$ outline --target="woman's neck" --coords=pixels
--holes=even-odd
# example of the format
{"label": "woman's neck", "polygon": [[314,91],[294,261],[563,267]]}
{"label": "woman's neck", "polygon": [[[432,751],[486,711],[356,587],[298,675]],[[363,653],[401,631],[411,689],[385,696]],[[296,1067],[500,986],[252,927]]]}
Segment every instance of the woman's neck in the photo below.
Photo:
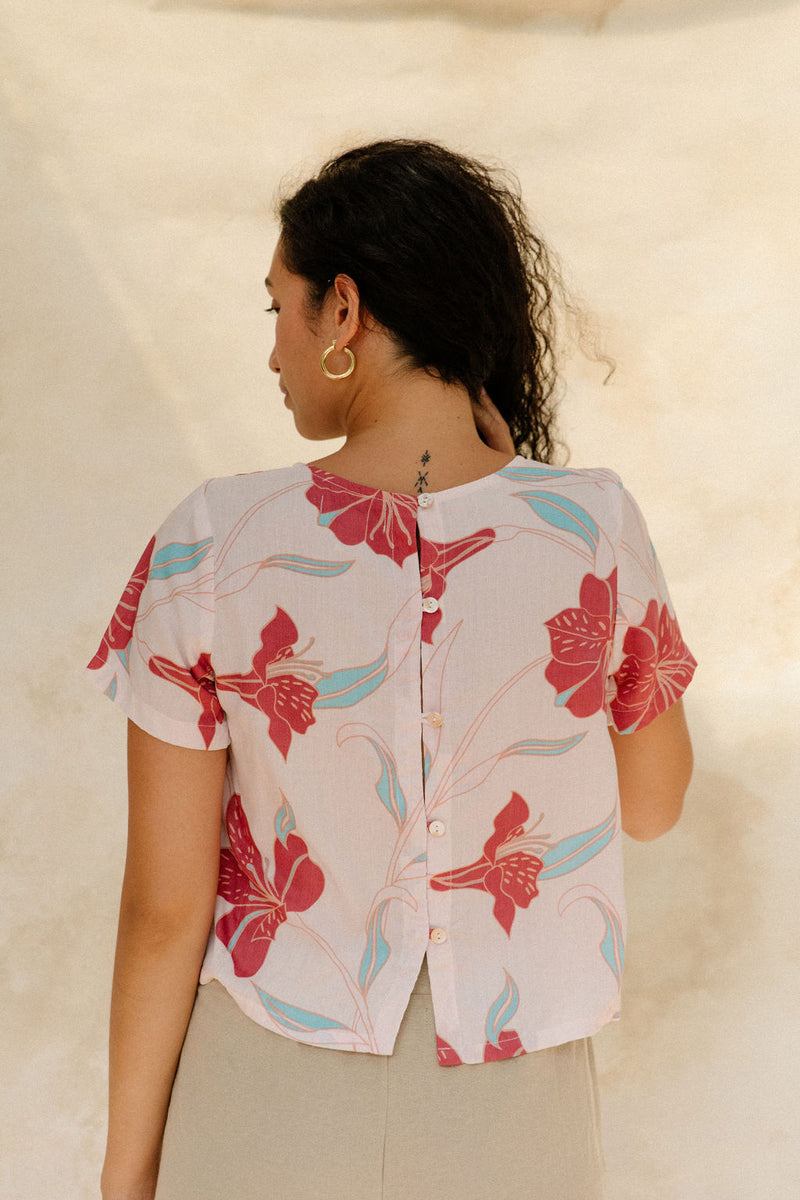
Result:
{"label": "woman's neck", "polygon": [[501,469],[514,457],[510,453],[491,450],[475,434],[477,444],[454,448],[448,445],[436,445],[418,434],[413,447],[376,439],[360,442],[357,446],[347,443],[339,450],[309,464],[355,482],[387,491],[411,494],[439,491],[473,481]]}
{"label": "woman's neck", "polygon": [[390,491],[416,494],[441,490],[475,480],[499,470],[511,460],[513,452],[492,449],[482,439],[477,429],[467,390],[415,372],[412,377],[396,378],[387,387],[385,377],[381,387],[359,389],[348,409],[345,444],[338,450],[310,464],[356,482]]}

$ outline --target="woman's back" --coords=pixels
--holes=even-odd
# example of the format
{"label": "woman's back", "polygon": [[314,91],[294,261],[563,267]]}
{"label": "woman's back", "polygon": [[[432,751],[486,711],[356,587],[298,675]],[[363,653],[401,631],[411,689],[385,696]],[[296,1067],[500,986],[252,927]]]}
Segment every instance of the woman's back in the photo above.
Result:
{"label": "woman's back", "polygon": [[[96,666],[99,680],[150,735],[200,749],[230,746],[218,896],[200,983],[218,978],[248,1015],[268,1029],[317,1046],[390,1054],[427,946],[439,1057],[442,1065],[509,1057],[591,1034],[618,1013],[625,922],[616,771],[607,722],[622,730],[647,723],[683,691],[694,668],[672,619],[667,592],[640,513],[614,472],[548,467],[517,456],[498,470],[462,484],[416,495],[386,492],[306,464],[208,481],[172,513],[154,540],[129,646]],[[656,651],[644,661],[623,649],[635,630],[656,635]],[[658,643],[659,624],[675,633]]]}

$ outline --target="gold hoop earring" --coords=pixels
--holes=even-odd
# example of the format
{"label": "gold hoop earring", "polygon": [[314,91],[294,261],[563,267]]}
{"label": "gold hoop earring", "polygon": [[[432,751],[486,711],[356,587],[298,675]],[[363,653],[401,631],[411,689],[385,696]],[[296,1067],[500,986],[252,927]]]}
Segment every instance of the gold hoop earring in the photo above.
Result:
{"label": "gold hoop earring", "polygon": [[327,357],[335,347],[335,340],[323,353],[320,360],[322,370],[326,377],[334,380],[347,378],[353,373],[355,366],[355,355],[346,345],[341,349],[349,356],[350,364],[347,370],[342,373],[336,374],[331,372],[328,368],[326,364]]}

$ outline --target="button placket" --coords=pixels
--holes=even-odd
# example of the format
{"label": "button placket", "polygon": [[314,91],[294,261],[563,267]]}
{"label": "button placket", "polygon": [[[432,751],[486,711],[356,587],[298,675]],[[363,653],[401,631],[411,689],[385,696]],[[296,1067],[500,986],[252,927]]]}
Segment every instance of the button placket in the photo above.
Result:
{"label": "button placket", "polygon": [[[427,899],[430,924],[429,940],[437,945],[448,941],[448,933],[445,922],[449,919],[451,900],[449,893],[441,893],[430,888],[430,878],[450,868],[450,849],[446,822],[435,818],[427,823],[426,869],[428,874]],[[430,685],[425,683],[425,668],[435,650],[435,645],[420,639],[420,693],[422,726],[431,729],[432,747],[441,747],[441,728],[446,725],[446,715],[436,708],[428,708],[425,701],[439,703],[439,697],[424,694]],[[441,522],[442,512],[437,506],[433,494],[421,493],[417,498],[418,507],[417,526],[419,538],[436,542],[446,542],[447,538]],[[429,594],[421,598],[421,622],[424,629],[425,615],[438,612],[441,607],[439,599]],[[425,802],[425,784],[423,784],[423,805]]]}
{"label": "button placket", "polygon": [[[439,610],[440,606],[439,600],[432,596],[426,595],[422,601],[422,608],[424,613],[431,614]],[[420,493],[417,498],[419,508],[424,509],[432,507],[435,498],[429,493]]]}

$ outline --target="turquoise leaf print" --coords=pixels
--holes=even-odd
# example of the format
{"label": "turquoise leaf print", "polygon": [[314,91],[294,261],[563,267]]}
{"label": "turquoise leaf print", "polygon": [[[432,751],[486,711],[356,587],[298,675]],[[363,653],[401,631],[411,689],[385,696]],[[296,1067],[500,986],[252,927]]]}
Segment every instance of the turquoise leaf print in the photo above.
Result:
{"label": "turquoise leaf print", "polygon": [[369,924],[367,946],[362,959],[359,974],[359,981],[362,991],[366,992],[371,983],[389,957],[390,949],[381,930],[381,925],[384,911],[389,903],[388,899],[380,904],[373,913]]}
{"label": "turquoise leaf print", "polygon": [[281,808],[276,814],[274,824],[276,836],[284,846],[287,846],[287,840],[288,836],[296,827],[296,823],[293,811],[288,801],[284,798],[284,803]]}
{"label": "turquoise leaf print", "polygon": [[375,786],[379,797],[384,805],[401,825],[405,820],[406,814],[406,807],[405,798],[400,785],[394,760],[391,754],[386,750],[380,747],[374,739],[369,739],[380,759],[382,770],[381,775]]}
{"label": "turquoise leaf print", "polygon": [[497,474],[508,479],[525,483],[537,478],[553,478],[562,477],[571,473],[567,470],[538,466],[527,466],[523,467],[512,467],[500,470]]}
{"label": "turquoise leaf print", "polygon": [[538,877],[542,880],[556,877],[575,870],[602,851],[616,833],[616,809],[602,822],[593,828],[568,837],[560,841],[543,855],[544,868]]}
{"label": "turquoise leaf print", "polygon": [[566,738],[554,740],[536,739],[527,739],[516,742],[481,762],[454,780],[448,790],[451,798],[465,793],[477,787],[485,781],[501,760],[516,755],[533,755],[554,756],[563,754],[574,748],[586,736],[584,731]]}
{"label": "turquoise leaf print", "polygon": [[618,981],[620,982],[624,965],[624,942],[621,918],[615,907],[602,891],[592,885],[585,885],[570,889],[559,901],[558,911],[561,916],[572,904],[581,899],[586,899],[592,902],[604,918],[605,932],[599,946],[603,958]]}
{"label": "turquoise leaf print", "polygon": [[619,919],[616,913],[611,911],[599,900],[593,899],[595,905],[603,915],[606,925],[606,933],[600,945],[602,955],[617,979],[620,980],[624,963],[624,949]]}
{"label": "turquoise leaf print", "polygon": [[582,538],[594,552],[599,535],[598,526],[587,512],[573,501],[561,496],[555,496],[546,492],[516,493],[531,506],[540,518],[550,525]]}
{"label": "turquoise leaf print", "polygon": [[500,1048],[500,1036],[503,1029],[509,1022],[517,1010],[519,1003],[519,995],[517,987],[513,979],[505,971],[506,985],[488,1012],[486,1024],[486,1039],[492,1046]]}
{"label": "turquoise leaf print", "polygon": [[340,745],[349,738],[362,737],[370,743],[377,754],[381,767],[381,773],[375,785],[375,789],[383,805],[394,818],[399,826],[405,822],[407,810],[405,797],[401,787],[393,754],[384,741],[369,726],[356,724],[344,727],[339,734],[338,741]]}
{"label": "turquoise leaf print", "polygon": [[275,997],[267,993],[254,984],[255,989],[262,1003],[267,1011],[279,1024],[292,1033],[333,1028],[344,1029],[349,1028],[342,1023],[318,1013],[282,1002]]}
{"label": "turquoise leaf print", "polygon": [[562,739],[554,740],[528,739],[515,743],[502,752],[502,757],[518,754],[527,755],[560,755],[573,748],[585,737],[585,733],[581,733]]}
{"label": "turquoise leaf print", "polygon": [[275,555],[270,558],[269,562],[270,566],[278,567],[312,576],[323,577],[334,577],[342,574],[351,568],[354,560],[343,561],[314,559],[296,555]]}
{"label": "turquoise leaf print", "polygon": [[378,659],[367,665],[335,671],[320,681],[317,687],[319,698],[314,701],[314,708],[347,707],[354,705],[378,688],[386,677],[388,669],[387,656],[385,650]]}
{"label": "turquoise leaf print", "polygon": [[320,512],[318,519],[318,524],[325,527],[329,526],[338,518],[348,510],[344,509],[340,509],[338,510],[333,510],[326,513]]}
{"label": "turquoise leaf print", "polygon": [[165,579],[177,574],[188,573],[201,563],[208,553],[213,542],[213,538],[207,538],[199,542],[191,544],[173,543],[166,545],[153,555],[149,573],[150,578],[159,579]]}

